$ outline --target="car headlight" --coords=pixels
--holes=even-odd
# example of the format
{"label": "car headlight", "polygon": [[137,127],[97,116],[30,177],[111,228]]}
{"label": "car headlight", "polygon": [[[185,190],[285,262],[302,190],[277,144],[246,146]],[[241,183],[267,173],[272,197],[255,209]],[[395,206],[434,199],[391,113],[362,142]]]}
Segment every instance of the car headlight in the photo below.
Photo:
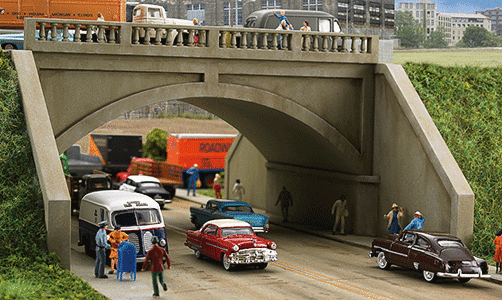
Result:
{"label": "car headlight", "polygon": [[159,245],[163,247],[165,247],[167,243],[165,239],[161,239],[159,242]]}
{"label": "car headlight", "polygon": [[273,244],[270,244],[270,248],[274,250],[278,247],[277,246],[275,243],[271,243]]}
{"label": "car headlight", "polygon": [[234,252],[235,250],[235,252],[239,251],[239,246],[238,245],[234,245],[232,248]]}

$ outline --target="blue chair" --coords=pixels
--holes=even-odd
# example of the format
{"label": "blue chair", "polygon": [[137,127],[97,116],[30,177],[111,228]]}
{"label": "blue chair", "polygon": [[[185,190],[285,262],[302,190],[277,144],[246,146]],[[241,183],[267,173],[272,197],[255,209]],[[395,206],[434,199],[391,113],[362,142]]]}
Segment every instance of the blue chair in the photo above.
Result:
{"label": "blue chair", "polygon": [[131,243],[126,241],[120,243],[118,247],[117,274],[117,279],[122,280],[123,273],[131,272],[131,279],[136,280],[136,276],[137,268],[136,270],[137,262],[137,250],[135,246]]}

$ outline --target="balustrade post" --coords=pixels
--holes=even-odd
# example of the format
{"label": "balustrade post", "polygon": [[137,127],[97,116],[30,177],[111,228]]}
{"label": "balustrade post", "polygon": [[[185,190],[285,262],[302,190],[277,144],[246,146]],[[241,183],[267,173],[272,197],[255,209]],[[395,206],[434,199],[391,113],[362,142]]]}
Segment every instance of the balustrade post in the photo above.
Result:
{"label": "balustrade post", "polygon": [[268,33],[264,33],[262,34],[261,49],[263,50],[267,50],[268,48],[268,43],[267,36],[268,38]]}
{"label": "balustrade post", "polygon": [[76,24],[74,25],[75,27],[74,42],[81,42],[81,24]]}
{"label": "balustrade post", "polygon": [[104,43],[105,41],[105,30],[106,26],[104,25],[99,25],[98,28],[98,43]]}
{"label": "balustrade post", "polygon": [[116,36],[115,32],[116,26],[114,25],[110,25],[109,28],[109,38],[108,43],[116,43]]}
{"label": "balustrade post", "polygon": [[165,45],[168,46],[173,46],[174,39],[173,36],[173,29],[171,28],[167,28],[166,31],[166,41]]}
{"label": "balustrade post", "polygon": [[307,34],[302,34],[302,38],[301,40],[302,44],[301,47],[302,51],[308,51],[310,50],[308,46],[309,46],[309,44],[310,36]]}
{"label": "balustrade post", "polygon": [[330,52],[336,52],[338,51],[337,46],[338,48],[337,41],[338,37],[336,36],[331,37],[333,38],[332,44],[331,47]]}
{"label": "balustrade post", "polygon": [[220,48],[226,48],[226,31],[222,31],[224,30],[220,31],[220,37],[219,44]]}
{"label": "balustrade post", "polygon": [[230,33],[231,35],[230,44],[230,48],[234,48],[234,50],[237,46],[235,45],[237,44],[236,37],[236,33],[235,31],[231,31]]}
{"label": "balustrade post", "polygon": [[367,39],[366,37],[362,37],[361,40],[361,44],[360,51],[361,49],[360,53],[367,53],[366,49],[367,49],[366,47]]}
{"label": "balustrade post", "polygon": [[247,49],[247,32],[241,32],[241,39],[240,48],[243,49]]}
{"label": "balustrade post", "polygon": [[39,40],[46,40],[46,34],[45,29],[46,23],[42,22],[40,23],[39,24]]}
{"label": "balustrade post", "polygon": [[183,29],[176,29],[178,33],[177,36],[177,41],[176,46],[180,46],[179,47],[183,46]]}
{"label": "balustrade post", "polygon": [[206,47],[207,33],[207,31],[205,30],[199,30],[199,47]]}
{"label": "balustrade post", "polygon": [[252,32],[251,35],[251,49],[258,49],[258,33],[256,32]]}
{"label": "balustrade post", "polygon": [[352,42],[351,45],[351,53],[356,53],[357,45],[357,38],[355,37],[351,37]]}
{"label": "balustrade post", "polygon": [[194,39],[195,31],[194,29],[190,29],[189,32],[187,44],[188,47],[193,47],[194,45]]}
{"label": "balustrade post", "polygon": [[69,33],[68,31],[69,25],[70,24],[66,23],[64,24],[63,25],[63,36],[62,41],[64,42],[68,42],[69,40]]}
{"label": "balustrade post", "polygon": [[51,23],[51,40],[52,42],[56,42],[57,40],[57,25],[59,24],[55,23]]}
{"label": "balustrade post", "polygon": [[86,24],[86,43],[93,43],[92,34],[93,30],[92,28],[93,26],[89,24]]}
{"label": "balustrade post", "polygon": [[289,50],[289,45],[288,41],[289,37],[289,34],[285,33],[283,34],[282,35],[282,43],[281,50]]}
{"label": "balustrade post", "polygon": [[317,52],[319,51],[319,35],[313,35],[313,42],[312,51]]}
{"label": "balustrade post", "polygon": [[322,36],[323,40],[322,47],[322,52],[328,52],[329,50],[329,39],[330,37],[326,35],[324,36]]}
{"label": "balustrade post", "polygon": [[133,27],[132,29],[133,31],[132,44],[136,45],[139,44],[139,37],[140,33],[139,35],[140,28],[138,27]]}
{"label": "balustrade post", "polygon": [[144,45],[150,45],[150,29],[149,27],[145,27],[144,29],[145,33],[143,44]]}
{"label": "balustrade post", "polygon": [[346,53],[348,52],[347,49],[347,36],[343,36],[341,37],[342,41],[341,50],[342,53]]}
{"label": "balustrade post", "polygon": [[161,45],[162,31],[164,30],[161,28],[155,28],[155,40],[154,45]]}
{"label": "balustrade post", "polygon": [[[277,50],[278,48],[278,40],[277,42],[278,33],[273,33],[272,36],[272,41],[271,48],[269,49],[273,50]],[[263,47],[262,48],[263,50]]]}

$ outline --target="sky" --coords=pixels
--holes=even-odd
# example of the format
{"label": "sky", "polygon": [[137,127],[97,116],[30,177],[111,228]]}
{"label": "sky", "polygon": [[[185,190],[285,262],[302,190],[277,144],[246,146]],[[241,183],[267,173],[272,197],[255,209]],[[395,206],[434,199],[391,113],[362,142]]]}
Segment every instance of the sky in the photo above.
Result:
{"label": "sky", "polygon": [[[431,0],[431,3],[437,3],[437,12],[446,13],[460,13],[473,14],[477,11],[481,11],[483,10],[497,8],[497,7],[502,8],[502,0],[492,0],[482,1],[468,0],[464,1],[452,0]],[[395,2],[397,7],[399,3],[403,2],[412,3],[418,3],[420,0],[396,0]]]}

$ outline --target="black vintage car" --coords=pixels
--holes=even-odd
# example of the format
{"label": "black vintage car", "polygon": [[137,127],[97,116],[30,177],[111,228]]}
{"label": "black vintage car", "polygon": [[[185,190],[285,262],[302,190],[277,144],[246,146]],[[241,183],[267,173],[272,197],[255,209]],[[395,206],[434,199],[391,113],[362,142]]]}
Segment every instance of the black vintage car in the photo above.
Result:
{"label": "black vintage car", "polygon": [[404,231],[399,235],[391,235],[386,239],[374,239],[372,243],[372,250],[369,254],[370,257],[377,257],[377,264],[382,269],[389,269],[392,264],[422,272],[425,280],[429,282],[435,282],[439,277],[448,278],[456,278],[462,283],[466,283],[472,278],[489,278],[488,271],[488,266],[485,260],[474,257],[460,239],[450,235],[439,233],[430,233],[419,230],[411,230],[409,231]]}

